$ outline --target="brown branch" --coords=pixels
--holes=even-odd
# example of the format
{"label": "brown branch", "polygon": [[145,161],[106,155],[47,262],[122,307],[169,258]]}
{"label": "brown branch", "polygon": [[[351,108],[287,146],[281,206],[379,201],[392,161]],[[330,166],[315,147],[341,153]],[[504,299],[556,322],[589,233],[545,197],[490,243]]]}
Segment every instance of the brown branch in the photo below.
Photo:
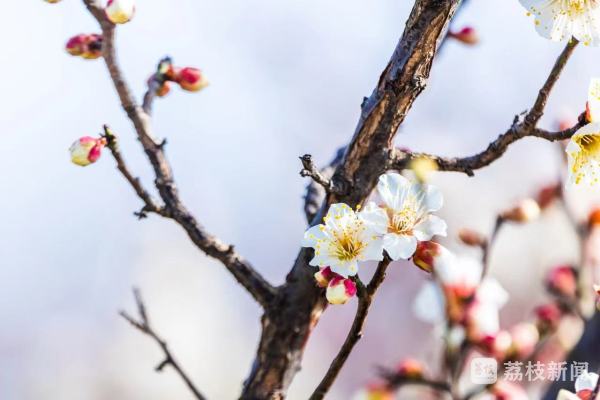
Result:
{"label": "brown branch", "polygon": [[[327,193],[324,187],[316,182],[315,180],[313,180],[306,186],[306,193],[304,197],[304,210],[308,224],[310,223],[318,212],[322,205]],[[326,179],[330,181],[335,170],[339,165],[344,155],[345,147],[338,149],[334,158],[327,166],[318,172]]]}
{"label": "brown branch", "polygon": [[169,216],[161,205],[160,207],[143,186],[139,178],[134,176],[129,170],[119,150],[117,137],[113,133],[111,129],[106,125],[104,125],[104,136],[107,140],[107,146],[111,152],[117,164],[117,168],[133,188],[138,196],[144,203],[143,209],[135,214],[140,218],[145,218],[147,212],[153,212],[163,216]]}
{"label": "brown branch", "polygon": [[569,42],[555,63],[545,83],[539,92],[533,107],[525,116],[524,120],[520,122],[520,116],[516,116],[511,127],[506,132],[490,143],[485,150],[472,156],[460,158],[450,158],[421,153],[411,153],[396,149],[391,156],[390,169],[402,170],[408,167],[411,161],[416,158],[427,157],[435,161],[440,171],[448,171],[461,172],[473,177],[475,170],[485,167],[500,158],[511,144],[525,137],[537,137],[551,141],[564,140],[569,138],[586,123],[584,113],[580,116],[576,125],[566,130],[555,132],[550,132],[536,127],[537,123],[541,117],[551,91],[578,43],[574,40]]}
{"label": "brown branch", "polygon": [[381,366],[378,370],[380,376],[385,380],[386,386],[390,389],[396,390],[405,385],[415,385],[422,386],[439,391],[449,393],[451,392],[451,388],[448,382],[431,380],[424,377],[408,377],[382,367]]}
{"label": "brown branch", "polygon": [[152,134],[149,115],[136,103],[118,65],[114,42],[115,32],[115,26],[107,20],[103,11],[94,0],[83,0],[102,28],[103,38],[103,56],[123,108],[134,125],[138,137],[151,164],[155,174],[155,185],[164,203],[163,214],[174,220],[185,230],[192,241],[199,249],[209,256],[217,259],[229,270],[236,279],[263,307],[267,308],[276,291],[255,269],[234,250],[233,246],[224,243],[219,239],[206,232],[182,203],[174,181],[172,169],[164,153],[164,141],[160,142],[155,139]]}
{"label": "brown branch", "polygon": [[377,290],[385,278],[387,268],[392,260],[387,257],[379,263],[375,273],[369,284],[365,287],[357,278],[358,294],[358,304],[356,314],[350,330],[342,346],[325,375],[311,396],[309,400],[319,400],[323,398],[330,389],[355,346],[363,335],[363,329],[374,297]]}
{"label": "brown branch", "polygon": [[309,177],[315,182],[323,187],[328,193],[335,190],[332,181],[321,173],[314,163],[310,154],[306,154],[300,157],[301,163],[302,161],[303,168],[300,172],[301,177]]}
{"label": "brown branch", "polygon": [[197,400],[204,400],[206,399],[200,392],[176,360],[169,349],[167,342],[158,335],[151,325],[139,290],[134,289],[134,293],[138,314],[138,320],[132,317],[124,311],[120,311],[120,315],[130,323],[130,324],[141,332],[153,339],[160,347],[164,354],[165,358],[155,369],[157,372],[161,372],[167,366],[171,366],[183,380],[189,389]]}

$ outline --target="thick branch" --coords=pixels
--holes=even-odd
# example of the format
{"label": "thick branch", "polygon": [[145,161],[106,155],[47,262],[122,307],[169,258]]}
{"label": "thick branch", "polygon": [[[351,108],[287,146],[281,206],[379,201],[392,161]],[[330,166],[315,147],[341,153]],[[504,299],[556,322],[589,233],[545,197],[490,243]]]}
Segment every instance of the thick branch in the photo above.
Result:
{"label": "thick branch", "polygon": [[224,243],[214,236],[208,234],[181,202],[173,177],[172,169],[164,153],[164,142],[158,142],[152,135],[149,115],[145,113],[141,107],[137,105],[125,80],[117,62],[115,44],[114,46],[115,26],[107,18],[94,0],[84,0],[85,4],[96,18],[102,29],[103,35],[103,56],[123,108],[134,125],[138,137],[153,168],[155,175],[155,185],[165,205],[162,209],[164,214],[178,223],[187,233],[196,246],[206,254],[222,262],[225,266],[234,276],[263,307],[267,307],[276,291],[250,264],[234,251],[233,246]]}
{"label": "thick branch", "polygon": [[380,262],[374,275],[367,288],[357,279],[358,291],[358,302],[357,311],[353,323],[344,343],[329,368],[326,374],[311,396],[309,400],[319,400],[323,398],[330,389],[355,346],[362,337],[363,333],[363,329],[375,294],[385,277],[386,271],[391,261],[388,257]]}
{"label": "thick branch", "polygon": [[194,396],[198,400],[205,400],[205,398],[196,387],[188,376],[183,370],[170,351],[167,342],[158,335],[151,326],[144,303],[138,290],[134,288],[134,294],[136,302],[138,314],[138,320],[132,317],[124,311],[120,311],[120,315],[130,323],[130,324],[141,332],[153,339],[160,347],[164,354],[165,358],[156,368],[156,372],[161,372],[164,368],[166,366],[170,365],[183,380]]}
{"label": "thick branch", "polygon": [[512,125],[506,132],[490,143],[484,151],[472,156],[460,158],[450,158],[421,153],[410,153],[396,149],[392,155],[390,169],[401,170],[407,168],[411,161],[416,158],[425,157],[430,158],[438,164],[439,170],[461,172],[473,177],[475,170],[485,167],[500,158],[511,144],[525,137],[537,137],[551,141],[564,140],[569,138],[579,129],[586,124],[585,115],[581,115],[577,124],[571,128],[556,132],[551,132],[535,127],[542,115],[550,93],[564,68],[578,42],[574,40],[569,42],[555,63],[545,83],[539,92],[533,107],[525,116],[522,122],[518,115],[514,120]]}

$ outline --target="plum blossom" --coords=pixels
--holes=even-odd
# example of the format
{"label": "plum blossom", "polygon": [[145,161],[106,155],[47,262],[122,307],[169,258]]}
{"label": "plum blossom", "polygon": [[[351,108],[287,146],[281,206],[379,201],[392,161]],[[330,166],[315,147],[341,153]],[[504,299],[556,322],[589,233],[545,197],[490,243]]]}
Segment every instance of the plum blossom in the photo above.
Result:
{"label": "plum blossom", "polygon": [[312,227],[306,231],[302,243],[302,247],[312,247],[315,251],[314,257],[309,264],[313,266],[325,267],[329,266],[331,270],[345,278],[356,275],[358,271],[358,263],[365,261],[383,261],[383,242],[382,235],[386,230],[387,217],[385,211],[370,202],[362,211],[356,212],[346,204],[338,203],[332,205],[324,219],[324,223]]}
{"label": "plum blossom", "polygon": [[106,139],[104,138],[97,139],[89,136],[85,136],[75,141],[69,149],[71,156],[71,161],[75,164],[81,166],[86,166],[95,162],[100,158],[102,149],[106,144]]}
{"label": "plum blossom", "polygon": [[443,198],[441,192],[433,186],[427,184],[413,183],[399,174],[395,173],[387,173],[379,178],[377,191],[383,202],[383,207],[388,218],[386,231],[383,237],[383,246],[392,260],[407,259],[413,255],[417,247],[418,241],[426,241],[437,235],[446,236],[447,224],[440,218],[430,213],[441,209],[443,202]]}
{"label": "plum blossom", "polygon": [[598,183],[600,175],[600,79],[595,78],[591,81],[588,94],[588,119],[589,123],[578,130],[571,138],[566,148],[566,152],[568,157],[568,171],[569,177],[567,183],[567,187],[584,183],[593,185]]}
{"label": "plum blossom", "polygon": [[600,2],[597,0],[520,0],[520,2],[527,10],[529,15],[533,15],[535,25],[537,32],[543,37],[555,41],[569,40],[574,37],[586,45],[597,46],[600,42]]}

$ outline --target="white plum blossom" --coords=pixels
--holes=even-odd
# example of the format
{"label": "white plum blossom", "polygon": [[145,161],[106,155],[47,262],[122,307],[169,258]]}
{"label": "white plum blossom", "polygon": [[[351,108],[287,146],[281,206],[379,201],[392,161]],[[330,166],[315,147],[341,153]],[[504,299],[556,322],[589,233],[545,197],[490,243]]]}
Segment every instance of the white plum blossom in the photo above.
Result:
{"label": "white plum blossom", "polygon": [[383,246],[392,260],[407,259],[413,255],[416,249],[418,241],[426,241],[437,235],[446,236],[447,224],[440,218],[430,213],[441,209],[443,202],[443,198],[441,192],[433,186],[427,184],[413,183],[399,174],[395,173],[387,173],[379,178],[377,191],[383,202],[383,207],[387,215],[387,230],[383,237]]}
{"label": "white plum blossom", "polygon": [[587,183],[593,185],[599,182],[600,174],[600,79],[595,78],[591,81],[588,94],[588,119],[590,123],[579,129],[571,138],[567,146],[566,151],[568,158],[568,170],[569,178],[567,182],[567,186],[577,185],[581,183]]}
{"label": "white plum blossom", "polygon": [[322,267],[329,266],[332,271],[346,278],[358,274],[358,262],[367,261],[383,261],[383,242],[382,235],[386,230],[386,224],[387,218],[384,211],[373,203],[369,203],[362,211],[356,212],[346,204],[338,203],[331,206],[324,220],[324,224],[317,225],[306,231],[301,246],[314,248],[315,252],[314,258],[310,261],[310,265]]}
{"label": "white plum blossom", "polygon": [[600,1],[596,0],[520,0],[521,4],[527,9],[529,15],[533,15],[535,25],[537,32],[543,37],[555,41],[569,40],[574,37],[586,45],[596,46],[600,44]]}
{"label": "white plum blossom", "polygon": [[575,384],[575,391],[578,393],[584,390],[594,390],[598,382],[599,376],[595,373],[584,372],[576,379]]}

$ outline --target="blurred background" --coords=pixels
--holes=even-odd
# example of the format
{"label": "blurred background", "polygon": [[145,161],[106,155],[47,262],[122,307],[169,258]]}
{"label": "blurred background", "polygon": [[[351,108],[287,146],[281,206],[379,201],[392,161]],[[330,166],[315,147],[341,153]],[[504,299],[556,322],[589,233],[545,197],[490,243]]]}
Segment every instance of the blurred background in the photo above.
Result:
{"label": "blurred background", "polygon": [[[87,61],[66,55],[63,44],[74,34],[98,32],[98,26],[79,1],[69,0],[53,5],[38,0],[7,2],[0,32],[5,61],[0,64],[4,96],[0,99],[2,138],[0,149],[0,327],[0,399],[184,399],[192,397],[171,369],[159,375],[152,370],[163,358],[156,344],[130,327],[116,313],[121,309],[134,310],[131,287],[140,287],[155,326],[207,396],[216,399],[236,398],[253,359],[259,335],[260,309],[221,266],[200,253],[177,225],[154,216],[140,222],[132,215],[141,205],[108,156],[86,169],[70,164],[67,148],[78,136],[99,134],[103,123],[109,123],[120,137],[123,154],[133,170],[151,187],[151,173],[101,60]],[[279,285],[294,261],[305,226],[302,196],[307,181],[299,176],[299,155],[309,153],[323,165],[352,137],[363,97],[370,94],[401,35],[412,2],[342,0],[282,2],[273,0],[183,0],[164,2],[139,0],[134,21],[117,29],[120,63],[138,99],[159,58],[170,54],[178,66],[199,66],[212,84],[198,95],[175,90],[155,103],[154,124],[157,135],[169,138],[168,151],[184,201],[209,231],[231,243],[270,280]],[[482,40],[475,48],[450,41],[437,58],[427,90],[418,98],[397,139],[398,145],[444,155],[471,155],[508,128],[515,114],[529,108],[563,45],[540,38],[517,0],[490,0],[468,4],[454,22],[454,27],[475,26]],[[491,230],[495,212],[557,178],[561,157],[556,144],[528,138],[513,145],[501,160],[470,178],[454,173],[435,174],[432,180],[444,190],[446,204],[441,214],[451,227],[445,245],[463,252],[455,237],[460,226]],[[369,317],[364,339],[352,355],[329,398],[346,399],[373,377],[375,365],[391,366],[407,355],[435,362],[435,339],[430,326],[417,321],[412,313],[412,300],[426,276],[411,264],[394,264]],[[531,316],[531,308],[543,297],[542,278],[549,266],[576,260],[577,242],[560,209],[550,209],[538,223],[505,229],[492,256],[492,272],[512,294],[502,316],[506,324]],[[319,381],[345,336],[356,308],[353,303],[328,309],[307,347],[303,368],[291,387],[289,399],[305,399]],[[578,48],[553,93],[542,125],[553,129],[558,119],[579,113],[584,107],[590,77],[598,74],[598,48]],[[575,200],[582,218],[587,212],[588,194],[580,192]]]}

